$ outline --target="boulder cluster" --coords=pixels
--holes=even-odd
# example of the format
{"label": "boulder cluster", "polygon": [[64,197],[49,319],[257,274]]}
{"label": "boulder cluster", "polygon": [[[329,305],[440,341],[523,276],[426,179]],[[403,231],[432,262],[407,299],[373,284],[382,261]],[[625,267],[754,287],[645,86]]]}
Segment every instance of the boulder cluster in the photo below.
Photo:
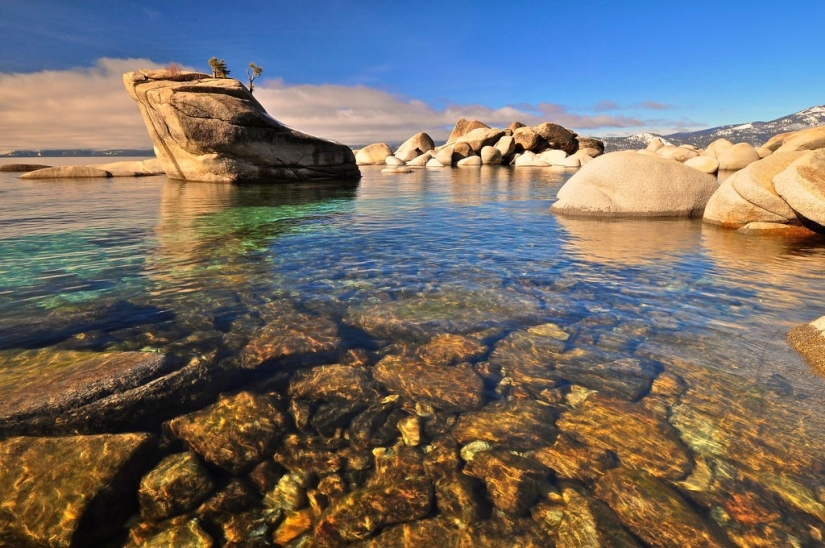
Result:
{"label": "boulder cluster", "polygon": [[356,151],[355,158],[358,165],[387,165],[386,172],[409,172],[412,167],[477,167],[483,165],[512,165],[517,166],[577,168],[604,152],[604,143],[596,139],[580,137],[575,133],[559,125],[547,122],[531,127],[515,121],[506,129],[492,128],[477,120],[469,121],[463,118],[458,121],[445,144],[438,147],[427,133],[417,133],[393,151],[387,143],[374,143]]}
{"label": "boulder cluster", "polygon": [[652,141],[646,149],[607,154],[586,165],[563,186],[551,210],[565,214],[612,217],[703,217],[705,222],[735,229],[808,233],[813,232],[825,233],[825,125],[775,136],[758,149],[745,142],[734,144],[724,139],[716,140],[703,150],[687,145],[677,147],[666,145],[659,139]]}

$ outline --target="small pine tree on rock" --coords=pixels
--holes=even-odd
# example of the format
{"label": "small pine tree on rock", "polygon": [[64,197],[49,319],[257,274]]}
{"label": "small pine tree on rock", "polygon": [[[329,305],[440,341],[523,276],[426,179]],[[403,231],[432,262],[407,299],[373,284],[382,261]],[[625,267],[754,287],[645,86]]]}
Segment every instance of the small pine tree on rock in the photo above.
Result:
{"label": "small pine tree on rock", "polygon": [[254,80],[258,78],[262,72],[264,68],[257,66],[254,62],[250,62],[249,67],[246,72],[248,77],[248,87],[251,94],[254,89]]}
{"label": "small pine tree on rock", "polygon": [[231,72],[227,67],[224,59],[218,60],[216,56],[209,59],[209,64],[212,69],[212,74],[214,78],[227,78]]}

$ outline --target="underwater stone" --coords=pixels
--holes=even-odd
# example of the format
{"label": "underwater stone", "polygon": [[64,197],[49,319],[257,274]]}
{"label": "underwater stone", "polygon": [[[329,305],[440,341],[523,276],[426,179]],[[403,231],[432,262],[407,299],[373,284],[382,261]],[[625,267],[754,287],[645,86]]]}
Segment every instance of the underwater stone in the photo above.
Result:
{"label": "underwater stone", "polygon": [[278,527],[273,536],[274,542],[279,545],[285,545],[310,530],[312,526],[312,516],[309,508],[297,511],[287,511],[283,521]]}
{"label": "underwater stone", "polygon": [[552,446],[539,449],[530,453],[531,457],[551,469],[557,478],[578,481],[586,484],[594,481],[601,477],[607,470],[617,467],[619,463],[618,457],[614,452],[603,448],[587,445],[560,435]]}
{"label": "underwater stone", "polygon": [[181,519],[168,520],[157,527],[150,527],[145,530],[139,527],[130,530],[130,536],[124,548],[165,548],[183,546],[190,548],[212,548],[216,545],[210,535],[204,531],[198,520],[181,517]]}
{"label": "underwater stone", "polygon": [[398,407],[398,400],[385,400],[368,408],[353,419],[349,427],[350,443],[357,449],[365,449],[389,444],[398,437],[397,423],[408,415]]}
{"label": "underwater stone", "polygon": [[519,451],[526,451],[548,445],[554,441],[557,431],[555,424],[555,410],[531,400],[520,400],[511,402],[497,402],[488,405],[480,410],[462,415],[452,431],[452,436],[463,445],[476,440],[488,441],[500,448]]}
{"label": "underwater stone", "polygon": [[482,379],[472,369],[463,367],[436,366],[388,355],[374,367],[374,378],[390,391],[401,395],[415,402],[428,403],[439,409],[450,411],[459,411],[479,408],[483,403],[484,388]]}
{"label": "underwater stone", "polygon": [[692,468],[692,461],[673,427],[637,404],[594,395],[578,406],[562,414],[556,423],[560,431],[565,433],[582,443],[597,448],[615,452],[622,463],[629,467],[642,469],[655,476],[670,479],[681,479],[688,475]]}
{"label": "underwater stone", "polygon": [[424,479],[428,477],[424,464],[424,456],[419,448],[399,444],[389,448],[373,448],[374,464],[374,473],[368,482],[369,486],[384,485],[389,485],[404,481]]}
{"label": "underwater stone", "polygon": [[264,503],[266,507],[279,510],[292,511],[298,510],[305,507],[308,502],[306,494],[306,489],[310,482],[310,474],[306,473],[293,472],[282,476],[274,490],[265,496]]}
{"label": "underwater stone", "polygon": [[325,365],[298,371],[293,378],[289,386],[289,395],[294,398],[298,398],[313,401],[355,401],[367,405],[375,402],[381,398],[381,394],[377,385],[372,379],[369,368],[365,367],[341,365]]}
{"label": "underwater stone", "polygon": [[214,484],[208,472],[193,452],[185,452],[167,456],[152,470],[144,476],[140,483],[139,496],[141,517],[145,520],[157,521],[183,513],[194,508],[214,490]]}
{"label": "underwater stone", "polygon": [[638,359],[630,358],[623,358],[609,362],[596,364],[586,364],[579,362],[568,362],[561,360],[556,363],[556,371],[560,377],[574,384],[580,384],[606,395],[629,400],[635,400],[650,389],[652,381],[656,375],[653,368],[643,364]]}
{"label": "underwater stone", "polygon": [[534,460],[505,451],[497,449],[479,453],[464,467],[464,473],[468,475],[482,480],[486,483],[488,495],[495,506],[507,514],[515,516],[523,515],[538,496],[540,485],[548,475],[550,471],[547,467]]}
{"label": "underwater stone", "polygon": [[568,487],[562,494],[565,504],[564,510],[558,527],[557,534],[556,548],[575,548],[591,546],[601,546],[613,548],[636,548],[642,545],[630,536],[622,527],[618,518],[604,502],[587,497]]}
{"label": "underwater stone", "polygon": [[241,392],[234,395],[220,398],[217,403],[204,409],[169,421],[166,425],[174,437],[180,439],[208,462],[237,475],[243,474],[274,453],[274,449],[284,430],[285,417],[275,406],[272,398],[247,392]]}
{"label": "underwater stone", "polygon": [[420,444],[421,440],[421,422],[419,417],[415,416],[407,416],[399,421],[396,426],[401,433],[403,442],[409,446],[416,446]]}
{"label": "underwater stone", "polygon": [[136,509],[136,494],[141,475],[151,466],[156,444],[155,438],[147,434],[119,434],[46,438],[16,437],[0,441],[0,546],[50,546],[95,545],[117,532],[129,515]]}
{"label": "underwater stone", "polygon": [[275,460],[290,472],[313,473],[321,476],[340,471],[343,466],[343,460],[322,438],[292,434],[288,434],[275,454]]}
{"label": "underwater stone", "polygon": [[596,496],[605,501],[618,516],[620,521],[634,534],[644,542],[656,547],[664,547],[677,546],[689,548],[693,547],[730,546],[723,534],[694,510],[671,486],[641,471],[631,471],[619,468],[608,473],[596,485]]}
{"label": "underwater stone", "polygon": [[284,310],[276,311],[268,310],[262,315],[266,316],[267,324],[252,334],[246,347],[240,352],[239,366],[246,369],[256,369],[269,367],[277,362],[304,363],[311,359],[320,360],[333,357],[342,343],[338,333],[338,326],[329,319],[284,308]]}
{"label": "underwater stone", "polygon": [[488,346],[481,342],[462,335],[444,334],[435,337],[417,350],[416,354],[421,360],[434,365],[452,365],[477,359],[487,353]]}
{"label": "underwater stone", "polygon": [[485,500],[483,484],[476,478],[457,472],[445,475],[435,483],[435,494],[436,504],[440,514],[449,518],[457,523],[465,525],[483,519],[489,515],[489,507]]}
{"label": "underwater stone", "polygon": [[389,486],[363,488],[349,494],[328,508],[317,523],[314,530],[316,543],[318,547],[337,546],[345,543],[366,539],[382,527],[421,519],[430,512],[433,496],[432,484],[426,481],[406,481]]}
{"label": "underwater stone", "polygon": [[437,517],[388,527],[376,536],[358,544],[359,548],[415,547],[433,546],[456,547],[467,548],[480,545],[475,543],[469,532],[456,526],[443,517]]}

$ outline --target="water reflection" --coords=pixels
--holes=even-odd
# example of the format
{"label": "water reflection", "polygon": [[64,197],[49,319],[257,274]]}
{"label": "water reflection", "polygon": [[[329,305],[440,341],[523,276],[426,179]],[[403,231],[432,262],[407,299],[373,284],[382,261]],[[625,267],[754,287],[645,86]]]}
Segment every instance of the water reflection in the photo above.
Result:
{"label": "water reflection", "polygon": [[560,227],[566,231],[569,237],[564,244],[565,250],[585,261],[614,266],[639,266],[658,261],[662,262],[678,260],[679,256],[696,251],[699,241],[701,224],[690,220],[636,220],[624,219],[615,221],[564,216],[557,216],[556,220]]}

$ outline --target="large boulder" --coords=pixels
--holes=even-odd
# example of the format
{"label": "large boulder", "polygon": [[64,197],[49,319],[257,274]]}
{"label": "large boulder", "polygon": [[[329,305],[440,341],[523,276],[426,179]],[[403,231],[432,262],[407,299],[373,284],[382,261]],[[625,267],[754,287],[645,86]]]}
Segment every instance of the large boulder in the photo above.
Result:
{"label": "large boulder", "polygon": [[458,143],[467,143],[475,153],[479,154],[485,146],[492,146],[496,144],[500,138],[504,136],[504,130],[488,128],[478,128],[469,132],[457,140]]}
{"label": "large boulder", "polygon": [[547,144],[549,148],[563,150],[569,154],[573,154],[577,151],[579,144],[576,138],[577,134],[572,132],[565,128],[557,124],[546,122],[532,128]]}
{"label": "large boulder", "polygon": [[122,429],[128,423],[140,420],[161,420],[168,413],[180,413],[181,408],[203,397],[208,398],[211,390],[207,385],[215,380],[199,361],[183,365],[172,357],[152,352],[131,352],[109,353],[47,349],[38,350],[8,351],[0,352],[0,436],[15,434],[92,433]]}
{"label": "large boulder", "polygon": [[[797,215],[800,221],[807,227],[817,232],[825,234],[825,150],[819,150],[814,152],[807,153],[792,163],[783,171],[775,176],[773,181],[776,191]],[[782,153],[778,152],[767,158],[772,158]]]}
{"label": "large boulder", "polygon": [[432,138],[426,133],[422,132],[416,134],[399,146],[394,155],[406,162],[420,156],[424,153],[434,149],[435,145]]}
{"label": "large boulder", "polygon": [[748,143],[737,143],[726,149],[717,155],[720,171],[736,171],[742,169],[752,163],[760,160],[760,156],[754,147]]}
{"label": "large boulder", "polygon": [[764,223],[797,224],[796,214],[777,193],[773,185],[773,178],[805,153],[778,153],[751,164],[726,180],[708,202],[703,217],[705,222],[729,228],[740,228],[750,223]]}
{"label": "large boulder", "polygon": [[593,154],[593,156],[597,156],[603,154],[605,150],[605,146],[604,142],[596,138],[584,137],[579,136],[576,139],[578,143],[578,150],[587,149],[593,149],[599,152],[597,154]]}
{"label": "large boulder", "polygon": [[137,102],[162,166],[168,177],[174,179],[220,182],[262,182],[284,180],[352,180],[361,178],[352,151],[344,145],[305,134],[281,124],[272,118],[245,87],[237,80],[224,78],[218,79],[195,73],[186,73],[171,79],[166,71],[143,71],[124,74],[123,81],[131,97]]}
{"label": "large boulder", "polygon": [[761,148],[767,149],[774,152],[779,152],[813,150],[825,148],[825,125],[776,135],[767,141]]}
{"label": "large boulder", "polygon": [[695,217],[701,215],[707,202],[718,187],[716,178],[674,161],[655,156],[645,155],[630,151],[607,154],[596,158],[581,168],[558,192],[558,201],[552,205],[551,210],[558,213],[577,215],[611,217]]}
{"label": "large boulder", "polygon": [[447,143],[451,143],[457,140],[472,131],[479,128],[484,128],[489,129],[489,126],[477,120],[469,121],[462,117],[456,124],[447,140]]}
{"label": "large boulder", "polygon": [[16,437],[0,442],[0,546],[101,546],[105,539],[117,533],[130,514],[138,508],[136,494],[141,476],[151,465],[156,445],[156,439],[146,433],[42,438]]}
{"label": "large boulder", "polygon": [[825,315],[810,322],[794,327],[788,334],[787,339],[789,344],[804,357],[806,361],[819,371],[825,373]]}
{"label": "large boulder", "polygon": [[514,151],[522,152],[525,151],[532,151],[539,144],[539,138],[537,133],[532,128],[526,127],[520,127],[515,129],[512,137],[514,141]]}
{"label": "large boulder", "polygon": [[361,148],[355,155],[355,160],[358,165],[365,165],[384,164],[387,157],[392,156],[391,148],[385,143],[374,143]]}
{"label": "large boulder", "polygon": [[137,177],[159,175],[164,175],[164,170],[159,160],[155,158],[141,161],[122,161],[98,164],[92,164],[86,167],[99,169],[107,171],[113,177]]}
{"label": "large boulder", "polygon": [[658,149],[656,153],[662,157],[675,160],[683,163],[688,160],[699,155],[697,152],[688,148],[673,146],[665,146]]}

